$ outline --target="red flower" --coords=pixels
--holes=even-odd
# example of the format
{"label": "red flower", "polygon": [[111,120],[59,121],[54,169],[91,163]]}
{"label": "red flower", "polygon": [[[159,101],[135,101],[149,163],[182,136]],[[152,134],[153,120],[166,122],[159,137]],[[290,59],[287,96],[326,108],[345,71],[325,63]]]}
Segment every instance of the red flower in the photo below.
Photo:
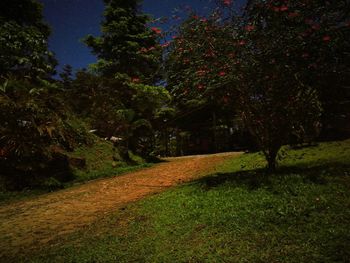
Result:
{"label": "red flower", "polygon": [[198,76],[204,76],[207,72],[205,69],[201,69],[196,72]]}
{"label": "red flower", "polygon": [[295,12],[292,12],[288,14],[288,17],[293,18],[297,17],[298,15],[299,17],[299,13]]}
{"label": "red flower", "polygon": [[223,0],[223,4],[226,6],[230,6],[232,4],[232,0]]}
{"label": "red flower", "polygon": [[161,47],[165,48],[169,46],[170,44],[170,42],[166,42],[162,44],[161,43]]}
{"label": "red flower", "polygon": [[277,12],[281,12],[288,11],[289,8],[287,8],[289,7],[284,5],[279,7],[274,6],[272,9],[273,9],[273,11]]}
{"label": "red flower", "polygon": [[247,25],[245,28],[246,31],[250,32],[254,30],[255,28],[255,26],[253,25]]}
{"label": "red flower", "polygon": [[246,44],[246,41],[244,40],[240,40],[238,44],[242,46]]}
{"label": "red flower", "polygon": [[221,76],[222,77],[226,75],[226,72],[222,71],[220,73],[219,71],[219,76]]}
{"label": "red flower", "polygon": [[228,96],[224,96],[223,98],[223,102],[226,104],[228,104],[229,100],[229,97]]}
{"label": "red flower", "polygon": [[208,51],[205,55],[205,57],[214,57],[215,55],[215,53],[214,52],[210,50],[211,51]]}
{"label": "red flower", "polygon": [[284,6],[286,5],[282,6],[278,9],[282,12],[287,11],[289,9],[288,6]]}
{"label": "red flower", "polygon": [[320,28],[320,25],[318,24],[314,24],[313,26],[312,24],[312,29],[317,30],[321,29]]}
{"label": "red flower", "polygon": [[139,83],[140,82],[140,78],[136,77],[133,77],[132,80],[133,83]]}
{"label": "red flower", "polygon": [[162,32],[162,30],[161,29],[156,27],[152,27],[151,30],[156,34],[161,34]]}
{"label": "red flower", "polygon": [[140,52],[145,53],[149,50],[147,49],[143,47],[143,48],[140,49]]}
{"label": "red flower", "polygon": [[308,18],[309,19],[305,19],[305,23],[309,25],[315,24],[314,23],[314,21],[313,20]]}
{"label": "red flower", "polygon": [[323,38],[323,41],[328,42],[332,39],[331,38],[329,35],[325,35]]}
{"label": "red flower", "polygon": [[6,151],[5,149],[1,149],[0,147],[0,157],[6,157],[7,152]]}

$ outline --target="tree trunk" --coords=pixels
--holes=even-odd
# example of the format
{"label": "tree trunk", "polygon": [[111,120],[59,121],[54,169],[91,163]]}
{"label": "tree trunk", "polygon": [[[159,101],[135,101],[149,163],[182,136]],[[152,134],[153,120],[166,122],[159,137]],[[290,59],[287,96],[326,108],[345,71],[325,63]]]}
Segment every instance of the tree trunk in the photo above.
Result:
{"label": "tree trunk", "polygon": [[212,114],[213,118],[213,133],[214,149],[215,154],[218,151],[217,138],[216,128],[217,124],[216,114],[214,110]]}
{"label": "tree trunk", "polygon": [[269,158],[268,159],[268,170],[271,174],[272,173],[276,170],[276,162],[275,158],[271,158],[273,157]]}
{"label": "tree trunk", "polygon": [[271,173],[275,172],[276,168],[276,159],[278,151],[279,150],[269,150],[266,157],[268,164],[268,172]]}
{"label": "tree trunk", "polygon": [[176,156],[181,156],[182,150],[182,139],[180,135],[178,128],[176,131]]}
{"label": "tree trunk", "polygon": [[168,130],[166,127],[165,132],[165,136],[164,134],[165,138],[165,156],[170,156],[169,151],[169,137]]}

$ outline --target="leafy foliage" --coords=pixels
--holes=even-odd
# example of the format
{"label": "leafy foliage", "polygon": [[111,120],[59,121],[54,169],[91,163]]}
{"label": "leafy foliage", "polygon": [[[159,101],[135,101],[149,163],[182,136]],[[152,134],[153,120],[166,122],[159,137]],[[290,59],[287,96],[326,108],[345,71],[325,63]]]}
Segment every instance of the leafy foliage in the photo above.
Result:
{"label": "leafy foliage", "polygon": [[97,129],[97,134],[104,137],[110,137],[115,136],[124,140],[118,146],[125,149],[125,154],[130,149],[139,154],[146,156],[152,152],[153,137],[154,131],[153,126],[155,125],[162,107],[170,98],[168,92],[162,87],[150,86],[139,83],[135,83],[126,75],[119,74],[114,78],[98,77],[88,73],[80,72],[73,84],[72,92],[77,92],[78,99],[75,100],[77,113],[90,119],[91,126]]}
{"label": "leafy foliage", "polygon": [[[93,127],[98,130],[99,135],[110,137],[117,136],[122,141],[118,146],[127,157],[129,149],[144,156],[148,155],[152,152],[154,137],[153,124],[156,118],[157,113],[169,98],[166,90],[162,87],[153,86],[157,78],[161,56],[161,48],[157,42],[160,32],[147,27],[148,17],[139,11],[139,0],[127,1],[112,0],[105,2],[106,6],[102,26],[102,35],[98,37],[89,36],[85,39],[85,43],[92,48],[93,53],[98,56],[98,62],[90,68],[96,76],[83,73],[78,73],[76,82],[79,92],[87,86],[89,90],[84,97],[89,97],[85,102],[91,106],[81,108],[90,110],[89,116]],[[85,81],[90,83],[86,86]]]}
{"label": "leafy foliage", "polygon": [[61,181],[68,180],[71,175],[67,158],[62,152],[63,149],[71,150],[78,144],[87,142],[87,134],[84,125],[74,125],[75,117],[71,115],[69,109],[62,101],[62,91],[55,81],[51,79],[56,63],[52,53],[48,51],[47,40],[51,30],[42,20],[42,5],[33,0],[15,1],[1,1],[0,6],[0,106],[1,111],[0,116],[0,177],[1,185],[11,189],[20,189],[27,186],[46,185],[51,188],[59,185]]}
{"label": "leafy foliage", "polygon": [[49,27],[42,22],[42,7],[37,1],[29,0],[3,0],[0,5],[0,76],[5,76],[11,73],[15,75],[37,77],[35,76],[47,77],[50,73],[54,72],[54,68],[56,63],[52,53],[48,51],[48,46],[47,39],[50,33]]}
{"label": "leafy foliage", "polygon": [[[0,158],[1,176],[4,176],[8,182],[10,187],[22,187],[35,182],[36,178],[42,176],[41,172],[51,167],[52,168],[54,157],[58,157],[52,147],[56,145],[70,148],[74,145],[77,134],[74,135],[74,129],[65,121],[66,117],[65,109],[61,105],[56,93],[49,89],[46,83],[39,83],[33,84],[28,81],[12,79],[9,79],[3,84],[0,95],[0,109],[1,107],[0,119],[2,124],[0,130]],[[65,180],[64,177],[69,176],[69,172],[60,179]],[[64,160],[62,164],[62,168],[64,168]],[[53,175],[55,170],[51,170]]]}
{"label": "leafy foliage", "polygon": [[85,42],[92,50],[99,60],[93,67],[98,72],[106,76],[114,76],[116,72],[126,74],[132,77],[140,78],[150,84],[153,82],[157,70],[159,66],[160,53],[160,49],[155,47],[157,44],[157,35],[150,29],[146,27],[146,23],[149,21],[149,17],[139,12],[139,0],[126,1],[116,0],[105,0],[106,7],[104,14],[104,19],[101,29],[103,34],[99,37],[87,36]]}

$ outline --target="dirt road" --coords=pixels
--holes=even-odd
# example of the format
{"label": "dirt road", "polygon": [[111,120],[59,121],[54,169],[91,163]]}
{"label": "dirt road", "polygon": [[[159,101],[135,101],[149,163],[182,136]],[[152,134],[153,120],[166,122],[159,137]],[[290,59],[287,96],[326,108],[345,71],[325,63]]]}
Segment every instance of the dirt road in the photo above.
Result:
{"label": "dirt road", "polygon": [[98,180],[64,190],[29,199],[0,206],[0,255],[13,255],[21,250],[26,250],[44,245],[49,242],[80,229],[96,221],[101,217],[145,196],[162,191],[167,188],[194,179],[204,173],[214,172],[216,166],[227,159],[240,153],[226,153],[222,154],[194,156],[182,158],[169,158],[166,162],[158,164],[153,167],[112,178]]}

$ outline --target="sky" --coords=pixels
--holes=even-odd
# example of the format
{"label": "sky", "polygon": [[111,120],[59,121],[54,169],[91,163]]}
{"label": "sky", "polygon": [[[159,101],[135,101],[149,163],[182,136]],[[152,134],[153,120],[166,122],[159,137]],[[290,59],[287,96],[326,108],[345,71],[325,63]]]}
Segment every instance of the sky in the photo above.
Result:
{"label": "sky", "polygon": [[[87,68],[89,64],[96,62],[96,58],[90,51],[81,41],[86,35],[91,34],[96,36],[100,34],[100,23],[103,18],[104,5],[102,0],[40,0],[44,6],[44,15],[46,22],[50,25],[52,32],[49,41],[49,49],[54,52],[59,63],[58,72],[64,64],[70,64],[74,69]],[[181,6],[190,6],[194,9],[204,14],[206,10],[206,6],[210,5],[211,0],[143,0],[142,11],[150,15],[155,18],[164,17],[171,17],[176,9]]]}

